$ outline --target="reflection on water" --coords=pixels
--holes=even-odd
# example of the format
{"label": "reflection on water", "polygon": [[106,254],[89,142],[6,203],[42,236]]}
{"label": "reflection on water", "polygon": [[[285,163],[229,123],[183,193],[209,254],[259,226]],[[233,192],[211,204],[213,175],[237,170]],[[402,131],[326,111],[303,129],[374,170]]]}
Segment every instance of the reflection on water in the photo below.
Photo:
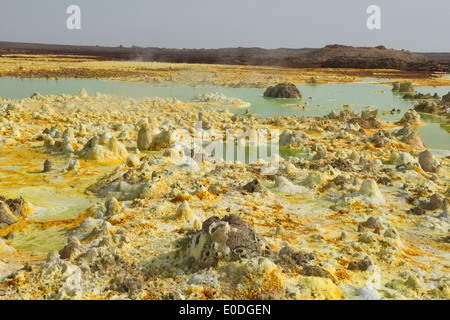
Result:
{"label": "reflection on water", "polygon": [[419,131],[425,143],[426,147],[436,149],[450,150],[450,140],[448,136],[450,132],[450,123],[446,123],[447,120],[437,116],[429,114],[420,113],[421,119],[427,125],[419,127]]}
{"label": "reflection on water", "polygon": [[212,155],[217,159],[222,159],[226,161],[237,162],[248,164],[253,164],[257,163],[257,160],[262,160],[266,162],[269,162],[274,159],[273,156],[276,155],[284,159],[288,159],[290,157],[307,157],[307,153],[300,149],[292,149],[286,146],[278,146],[278,144],[259,144],[240,146],[234,143],[220,142],[210,142],[203,145],[205,152]]}

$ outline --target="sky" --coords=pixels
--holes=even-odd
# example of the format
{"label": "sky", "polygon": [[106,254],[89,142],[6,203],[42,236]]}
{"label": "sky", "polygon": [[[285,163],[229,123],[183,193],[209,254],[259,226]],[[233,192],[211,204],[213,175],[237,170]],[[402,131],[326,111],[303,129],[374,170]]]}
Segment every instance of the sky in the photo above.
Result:
{"label": "sky", "polygon": [[[214,48],[237,47],[286,48],[319,48],[331,43],[356,46],[371,46],[384,45],[389,48],[402,49],[418,52],[450,52],[450,42],[448,38],[450,30],[450,0],[257,0],[63,0],[0,0],[0,41],[80,45],[161,47],[166,48]],[[370,5],[379,5],[381,12],[381,29],[369,30],[365,24],[370,15],[366,11]],[[69,30],[65,24],[69,16],[66,12],[69,5],[78,5],[81,11],[79,30]]]}

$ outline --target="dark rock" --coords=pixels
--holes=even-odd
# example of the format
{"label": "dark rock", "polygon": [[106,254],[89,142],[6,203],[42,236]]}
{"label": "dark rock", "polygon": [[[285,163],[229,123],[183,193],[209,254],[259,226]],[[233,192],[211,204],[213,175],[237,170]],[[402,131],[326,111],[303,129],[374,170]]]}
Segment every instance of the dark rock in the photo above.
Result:
{"label": "dark rock", "polygon": [[[226,261],[234,261],[249,257],[270,255],[273,251],[270,246],[264,238],[255,232],[253,228],[245,221],[241,219],[235,214],[225,216],[221,219],[215,215],[204,221],[201,230],[197,231],[188,232],[185,237],[180,242],[180,253],[188,267],[196,269],[201,269],[214,266],[221,260]],[[190,254],[195,250],[201,252],[199,256],[194,257]],[[201,238],[205,240],[201,243],[199,242]]]}
{"label": "dark rock", "polygon": [[300,251],[299,252],[295,252],[291,247],[287,246],[286,246],[279,251],[278,256],[281,258],[285,257],[289,257],[296,265],[302,265],[306,264],[315,259],[315,255],[312,253],[308,253]]}
{"label": "dark rock", "polygon": [[362,128],[361,128],[358,130],[358,134],[362,136],[366,136],[366,131]]}
{"label": "dark rock", "polygon": [[443,211],[441,215],[444,217],[447,217],[450,207],[450,205],[447,199],[444,199],[442,202],[442,207],[441,205],[442,211]]}
{"label": "dark rock", "polygon": [[14,239],[15,235],[11,230],[7,235],[3,237],[3,238],[7,240],[11,240]]}
{"label": "dark rock", "polygon": [[52,166],[52,162],[48,159],[46,161],[45,159],[43,172],[49,172],[53,170]]}
{"label": "dark rock", "polygon": [[437,168],[435,167],[433,163],[434,161],[433,156],[429,150],[428,149],[419,153],[418,157],[419,163],[422,169],[426,172],[436,173],[437,172]]}
{"label": "dark rock", "polygon": [[206,121],[202,121],[202,128],[203,130],[207,130],[211,129],[211,125],[210,123]]}
{"label": "dark rock", "polygon": [[377,217],[369,217],[366,222],[363,223],[363,226],[367,228],[371,228],[373,229],[378,228],[382,228],[382,224],[381,223]]}
{"label": "dark rock", "polygon": [[182,300],[182,297],[180,293],[176,292],[171,292],[167,294],[166,294],[164,298],[164,300]]}
{"label": "dark rock", "polygon": [[349,269],[347,270],[354,270],[367,271],[367,270],[372,264],[372,263],[369,258],[370,257],[365,257],[364,260],[360,261],[354,261],[350,262],[347,268]]}
{"label": "dark rock", "polygon": [[397,125],[403,125],[407,123],[408,123],[413,126],[417,126],[422,124],[421,118],[419,114],[414,110],[407,110],[404,115],[400,120],[395,123]]}
{"label": "dark rock", "polygon": [[420,103],[414,106],[414,110],[418,112],[434,114],[438,113],[438,112],[440,109],[438,105],[434,102],[426,101],[421,101]]}
{"label": "dark rock", "polygon": [[81,257],[77,258],[88,262],[89,263],[95,260],[98,256],[98,254],[96,250],[92,248],[88,250],[81,255],[79,256]]}
{"label": "dark rock", "polygon": [[143,288],[144,288],[144,283],[140,280],[138,278],[132,277],[126,277],[123,281],[122,286],[123,284],[123,287],[126,292],[130,292],[137,291]]}
{"label": "dark rock", "polygon": [[389,185],[391,183],[391,179],[390,179],[387,177],[380,177],[377,181],[378,184],[387,185]]}
{"label": "dark rock", "polygon": [[346,159],[340,158],[335,158],[330,161],[330,165],[334,168],[341,170],[339,171],[350,172],[354,172],[355,170],[355,169],[350,161]]}
{"label": "dark rock", "polygon": [[20,198],[14,199],[10,199],[6,200],[6,204],[7,204],[12,213],[18,217],[24,217],[23,206],[25,202],[21,196]]}
{"label": "dark rock", "polygon": [[[393,91],[397,91],[401,93],[414,93],[415,91],[415,89],[412,83],[408,82],[406,83],[401,83],[399,86],[395,87],[394,85]],[[394,90],[394,88],[398,88],[398,90]]]}
{"label": "dark rock", "polygon": [[113,245],[114,243],[114,239],[113,241],[112,237],[108,236],[109,237],[105,237],[99,242],[98,247],[109,247]]}
{"label": "dark rock", "polygon": [[329,272],[318,266],[306,266],[298,273],[304,276],[309,276],[325,278],[331,279],[334,283],[335,281],[335,280],[331,274]]}
{"label": "dark rock", "polygon": [[366,129],[379,129],[383,127],[383,126],[380,120],[373,116],[358,116],[354,117],[348,121],[351,124],[358,124],[361,128]]}
{"label": "dark rock", "polygon": [[239,120],[239,115],[237,114],[233,114],[235,115],[231,116],[231,121],[233,122],[237,122],[235,121]]}
{"label": "dark rock", "polygon": [[254,180],[246,184],[243,188],[245,190],[251,193],[256,192],[260,192],[262,189],[260,184],[258,180],[256,179],[254,179]]}
{"label": "dark rock", "polygon": [[376,133],[372,135],[369,139],[371,140],[375,147],[379,148],[387,146],[389,143],[389,141],[387,139],[386,134],[384,130],[381,130]]}
{"label": "dark rock", "polygon": [[212,185],[208,188],[208,192],[215,195],[219,195],[220,193],[220,192],[217,187],[218,186]]}
{"label": "dark rock", "polygon": [[23,270],[24,270],[28,272],[32,272],[34,268],[34,265],[29,262],[26,262],[23,268]]}
{"label": "dark rock", "polygon": [[430,197],[430,201],[426,204],[422,206],[423,209],[432,211],[437,209],[441,207],[441,200],[439,195],[438,194],[434,194]]}
{"label": "dark rock", "polygon": [[425,148],[425,145],[419,133],[412,128],[410,124],[406,123],[404,127],[396,132],[394,135],[402,142],[406,144],[410,145],[415,149],[421,149]]}
{"label": "dark rock", "polygon": [[300,99],[303,97],[297,87],[293,84],[283,83],[273,86],[271,86],[266,89],[264,93],[264,97],[279,98]]}
{"label": "dark rock", "polygon": [[449,93],[443,96],[442,98],[442,102],[450,102],[450,91]]}
{"label": "dark rock", "polygon": [[252,227],[245,220],[240,219],[237,215],[233,214],[224,217],[220,220],[229,224],[231,229],[227,242],[226,242],[231,251],[232,259],[238,259],[243,256],[261,253],[261,243],[266,249],[270,249],[270,245],[266,241],[266,240],[256,233]]}
{"label": "dark rock", "polygon": [[96,264],[96,268],[100,270],[110,270],[117,266],[116,257],[112,254],[108,254],[104,256],[103,256],[99,262],[97,263]]}
{"label": "dark rock", "polygon": [[327,152],[323,147],[319,146],[316,151],[316,153],[313,158],[313,160],[317,160],[325,158],[327,154]]}
{"label": "dark rock", "polygon": [[427,211],[420,207],[414,207],[416,208],[412,208],[410,211],[412,214],[417,215],[424,215],[426,212]]}
{"label": "dark rock", "polygon": [[59,250],[59,254],[61,259],[67,259],[69,260],[73,258],[79,253],[80,249],[80,243],[77,238],[72,238],[72,239],[63,249]]}
{"label": "dark rock", "polygon": [[371,161],[367,161],[367,164],[366,162],[361,170],[361,173],[364,174],[368,174],[375,175],[377,168],[375,164]]}
{"label": "dark rock", "polygon": [[441,99],[437,93],[433,94],[435,95],[427,94],[418,93],[416,94],[405,94],[403,97],[403,99],[407,99],[424,100],[439,100]]}
{"label": "dark rock", "polygon": [[317,82],[317,80],[313,77],[311,77],[308,81],[308,83],[312,84],[316,84]]}
{"label": "dark rock", "polygon": [[324,188],[327,190],[333,189],[337,188],[337,187],[331,180]]}
{"label": "dark rock", "polygon": [[345,56],[341,55],[329,59],[320,65],[324,68],[342,68],[375,69],[391,69],[404,70],[408,68],[407,62],[399,59],[376,57],[371,57],[363,56],[359,57],[351,56]]}
{"label": "dark rock", "polygon": [[157,173],[159,172],[153,171],[152,173],[151,180],[154,181],[160,178],[162,177]]}
{"label": "dark rock", "polygon": [[365,230],[364,226],[361,224],[359,224],[358,227],[357,231],[360,232],[364,232]]}
{"label": "dark rock", "polygon": [[202,227],[202,231],[205,233],[209,233],[210,231],[210,227],[213,223],[216,224],[222,220],[217,216],[212,216],[203,222]]}
{"label": "dark rock", "polygon": [[12,215],[8,214],[7,209],[7,208],[3,202],[0,202],[0,224],[10,225],[16,223],[17,221]]}
{"label": "dark rock", "polygon": [[347,181],[347,180],[344,176],[340,175],[336,177],[330,182],[333,182],[336,186],[340,186],[346,183]]}

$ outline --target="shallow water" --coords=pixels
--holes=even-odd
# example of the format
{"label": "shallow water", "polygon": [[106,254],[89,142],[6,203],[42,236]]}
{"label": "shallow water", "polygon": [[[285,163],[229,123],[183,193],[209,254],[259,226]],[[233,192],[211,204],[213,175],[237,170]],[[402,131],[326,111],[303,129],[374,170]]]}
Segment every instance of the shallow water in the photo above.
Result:
{"label": "shallow water", "polygon": [[[261,117],[290,116],[294,115],[303,116],[325,116],[333,110],[338,111],[348,109],[359,113],[365,109],[376,109],[387,111],[394,109],[401,109],[400,113],[392,115],[380,115],[383,120],[397,120],[401,118],[405,110],[413,108],[416,102],[402,99],[401,95],[392,93],[390,85],[358,82],[348,83],[334,83],[317,85],[303,84],[297,85],[304,98],[299,100],[263,98],[264,89],[252,88],[201,87],[177,86],[158,86],[151,84],[91,79],[62,79],[57,81],[53,79],[30,79],[0,78],[0,97],[7,99],[18,99],[30,97],[35,91],[43,95],[52,94],[72,94],[84,87],[91,96],[96,93],[109,94],[138,98],[147,97],[173,97],[185,102],[190,102],[195,95],[210,92],[222,93],[228,97],[238,98],[251,104],[249,109],[251,113]],[[419,129],[426,146],[432,149],[441,149],[450,150],[450,140],[448,134],[448,126],[443,125],[444,119],[422,115],[423,121],[430,124]],[[416,87],[417,92],[443,95],[450,92],[450,86],[440,87]],[[244,113],[246,109],[229,109],[234,113]]]}
{"label": "shallow water", "polygon": [[52,250],[58,250],[62,248],[66,245],[68,237],[67,235],[67,231],[61,228],[57,227],[52,227],[44,230],[40,230],[37,226],[32,226],[27,229],[17,234],[13,240],[11,240],[11,245],[16,249],[28,253],[32,254],[40,258],[47,256],[48,252]]}
{"label": "shallow water", "polygon": [[94,199],[88,199],[83,193],[74,192],[70,187],[56,186],[40,186],[26,185],[20,186],[18,185],[14,188],[6,186],[2,187],[0,183],[0,194],[8,198],[15,198],[22,196],[33,205],[35,212],[29,215],[27,219],[44,222],[55,220],[60,220],[77,218],[79,213],[87,208],[96,202]]}

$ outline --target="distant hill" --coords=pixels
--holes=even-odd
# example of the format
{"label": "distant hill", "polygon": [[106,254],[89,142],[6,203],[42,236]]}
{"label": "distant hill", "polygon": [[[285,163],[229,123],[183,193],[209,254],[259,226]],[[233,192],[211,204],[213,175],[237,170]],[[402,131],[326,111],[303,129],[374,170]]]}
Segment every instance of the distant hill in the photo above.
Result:
{"label": "distant hill", "polygon": [[288,48],[266,49],[254,47],[246,48],[242,47],[234,48],[206,49],[177,49],[150,47],[122,47],[82,46],[5,42],[0,42],[0,54],[54,54],[91,56],[95,60],[114,60],[147,61],[178,63],[196,63],[246,65],[281,66],[299,68],[349,68],[372,69],[390,69],[420,71],[450,71],[450,53],[415,53],[403,50],[388,49],[383,46],[373,47],[357,47],[338,45],[328,45],[323,48],[314,48],[292,49]]}
{"label": "distant hill", "polygon": [[425,56],[425,55],[403,50],[388,49],[384,46],[370,47],[356,47],[337,45],[329,45],[325,47],[305,54],[300,59],[317,63],[322,67],[337,68],[384,69],[411,70],[418,71],[443,71],[448,68],[434,58]]}

